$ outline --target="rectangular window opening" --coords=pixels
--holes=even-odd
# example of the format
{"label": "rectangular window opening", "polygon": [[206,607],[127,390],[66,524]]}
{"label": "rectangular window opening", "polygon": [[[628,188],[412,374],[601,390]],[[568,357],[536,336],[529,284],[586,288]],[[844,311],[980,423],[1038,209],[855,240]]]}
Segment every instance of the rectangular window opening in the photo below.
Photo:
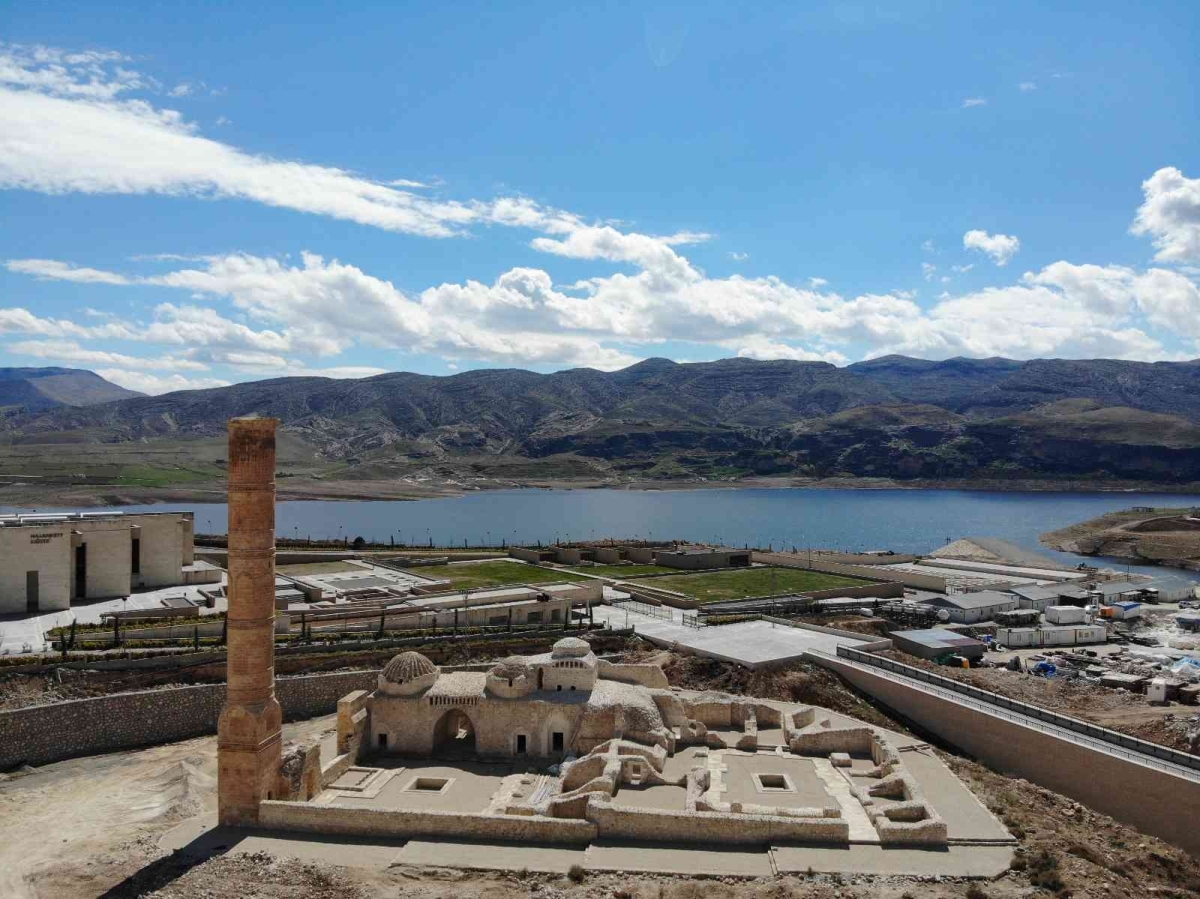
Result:
{"label": "rectangular window opening", "polygon": [[562,752],[564,749],[564,732],[553,732],[552,737],[552,752]]}

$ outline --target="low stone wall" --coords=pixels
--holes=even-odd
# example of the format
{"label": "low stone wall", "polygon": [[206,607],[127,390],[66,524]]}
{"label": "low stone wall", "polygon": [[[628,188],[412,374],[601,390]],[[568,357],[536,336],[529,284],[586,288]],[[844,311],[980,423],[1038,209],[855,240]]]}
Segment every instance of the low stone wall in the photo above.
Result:
{"label": "low stone wall", "polygon": [[816,842],[846,842],[850,836],[847,822],[839,818],[793,818],[762,815],[720,815],[614,807],[609,803],[592,799],[587,806],[587,820],[594,823],[600,836],[604,838],[694,843],[747,844],[756,845],[781,840]]}
{"label": "low stone wall", "polygon": [[[113,695],[0,712],[0,771],[25,763],[38,765],[71,758],[182,740],[215,733],[219,715],[225,701],[226,684],[208,684]],[[339,698],[357,689],[374,690],[379,673],[369,670],[278,678],[275,691],[287,720],[298,720],[335,712]]]}
{"label": "low stone wall", "polygon": [[404,837],[447,837],[524,842],[586,844],[597,838],[596,824],[581,820],[509,815],[488,815],[433,811],[391,810],[294,802],[266,801],[259,806],[259,826],[263,828],[345,835]]}

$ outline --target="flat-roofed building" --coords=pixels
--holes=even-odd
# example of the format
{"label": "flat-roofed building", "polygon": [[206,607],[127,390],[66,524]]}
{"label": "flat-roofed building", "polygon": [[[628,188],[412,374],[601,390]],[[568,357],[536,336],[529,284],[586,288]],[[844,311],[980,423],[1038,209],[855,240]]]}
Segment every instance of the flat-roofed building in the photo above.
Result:
{"label": "flat-roofed building", "polygon": [[701,570],[740,567],[749,567],[751,563],[751,553],[746,550],[736,550],[682,549],[677,551],[661,550],[655,554],[655,563],[664,567],[691,570]]}
{"label": "flat-roofed building", "polygon": [[1042,586],[1034,585],[1012,587],[1007,591],[1017,597],[1019,608],[1034,609],[1044,612],[1049,606],[1070,605],[1084,606],[1088,604],[1088,591],[1081,587],[1059,584]]}
{"label": "flat-roofed building", "polygon": [[118,512],[76,513],[0,516],[0,614],[36,614],[69,609],[72,601],[128,596],[136,588],[157,588],[204,581],[189,575],[194,565],[192,512],[122,514]]}
{"label": "flat-roofed building", "polygon": [[996,591],[980,591],[980,592],[939,596],[925,601],[927,604],[946,611],[950,621],[957,623],[972,623],[991,620],[995,614],[1017,608],[1018,600],[1013,595]]}
{"label": "flat-roofed building", "polygon": [[986,643],[948,629],[934,628],[917,630],[890,632],[888,635],[892,640],[896,649],[923,659],[935,659],[948,654],[956,654],[971,659],[982,658],[986,649]]}

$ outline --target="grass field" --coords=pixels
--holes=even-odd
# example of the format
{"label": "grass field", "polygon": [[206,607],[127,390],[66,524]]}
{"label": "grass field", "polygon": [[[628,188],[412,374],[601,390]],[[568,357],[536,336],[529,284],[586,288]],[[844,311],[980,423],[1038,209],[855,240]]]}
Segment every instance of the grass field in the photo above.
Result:
{"label": "grass field", "polygon": [[570,579],[570,571],[556,571],[516,562],[494,561],[467,563],[416,569],[417,572],[438,579],[450,579],[456,589],[470,589],[505,584],[562,582]]}
{"label": "grass field", "polygon": [[679,570],[650,564],[610,565],[599,564],[590,566],[570,566],[563,570],[572,572],[577,571],[598,576],[626,578],[674,572]]}
{"label": "grass field", "polygon": [[685,574],[650,579],[644,582],[649,586],[679,592],[706,603],[756,596],[858,586],[867,582],[858,579],[804,570],[764,567],[707,573]]}
{"label": "grass field", "polygon": [[346,572],[363,573],[366,569],[362,566],[346,561],[332,561],[328,562],[316,562],[289,564],[277,566],[277,572],[282,575],[297,576],[320,574],[334,574]]}

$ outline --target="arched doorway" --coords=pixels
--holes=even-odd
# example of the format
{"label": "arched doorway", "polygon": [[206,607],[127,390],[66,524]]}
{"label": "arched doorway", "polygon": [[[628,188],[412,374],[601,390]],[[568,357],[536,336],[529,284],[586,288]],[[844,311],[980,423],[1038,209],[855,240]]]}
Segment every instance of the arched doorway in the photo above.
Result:
{"label": "arched doorway", "polygon": [[460,709],[454,708],[442,715],[435,726],[434,733],[434,749],[437,754],[474,756],[476,743],[474,726],[467,714]]}

